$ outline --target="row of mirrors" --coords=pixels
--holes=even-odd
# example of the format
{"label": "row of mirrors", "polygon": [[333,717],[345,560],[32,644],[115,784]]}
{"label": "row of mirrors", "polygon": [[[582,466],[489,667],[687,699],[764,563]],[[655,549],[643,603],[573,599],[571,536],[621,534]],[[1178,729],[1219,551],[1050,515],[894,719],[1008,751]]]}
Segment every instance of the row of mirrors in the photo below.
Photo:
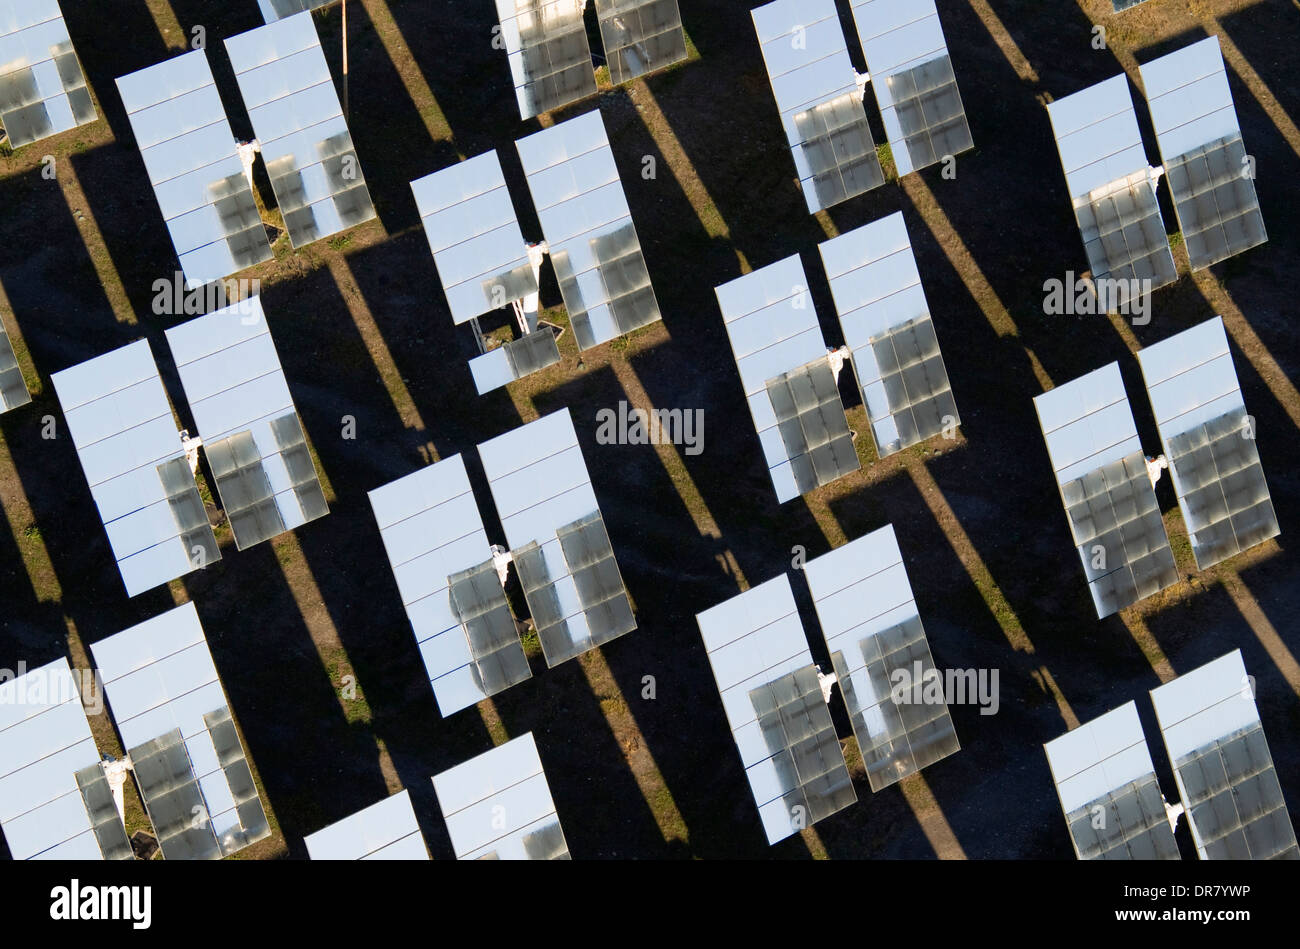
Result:
{"label": "row of mirrors", "polygon": [[[368,492],[371,509],[440,714],[448,717],[533,676],[523,639],[532,631],[550,668],[636,630],[636,618],[570,412],[562,409],[476,446],[504,543],[492,543],[464,459],[456,454]],[[193,603],[95,643],[91,679],[61,659],[0,687],[0,824],[14,857],[131,858],[122,818],[124,776],[132,772],[164,858],[221,858],[273,833]],[[144,339],[53,374],[53,384],[129,597],[165,584],[222,558],[200,483],[210,484],[239,551],[327,515],[327,496],[257,295],[166,330],[166,342],[198,434],[180,430],[153,351]],[[890,525],[807,562],[804,574],[832,669],[814,663],[788,574],[771,578],[697,615],[698,627],[764,834],[774,844],[858,799],[830,710],[841,702],[875,793],[955,754],[961,747],[944,697],[894,689],[900,671],[929,679],[939,671]],[[715,287],[717,302],[778,505],[860,470],[868,437],[879,459],[956,430],[961,420],[905,222],[898,212],[818,245],[844,343],[828,347],[798,253]],[[273,259],[272,242],[252,178],[259,154],[293,250],[377,217],[311,13],[329,0],[256,0],[267,25],[223,41],[256,141],[236,141],[206,50],[194,50],[117,79],[117,89],[188,288],[198,288]],[[523,136],[513,143],[542,233],[525,239],[498,151],[482,152],[410,183],[453,324],[469,325],[480,352],[468,365],[480,395],[560,363],[559,334],[568,331],[581,352],[663,319],[607,131],[598,108]],[[1164,455],[1144,454],[1117,363],[1108,365],[1033,400],[1097,616],[1104,618],[1178,581],[1154,487],[1167,468],[1202,571],[1280,532],[1221,319],[1215,318],[1138,352]],[[1166,180],[1193,270],[1203,269],[1267,240],[1217,38],[1212,36],[1139,67],[1163,166],[1149,167],[1126,77],[1120,75],[1047,105],[1092,277],[1159,289],[1178,277],[1155,191]],[[908,174],[951,161],[976,147],[933,0],[851,0],[849,7],[868,73],[856,72],[834,0],[776,0],[752,10],[755,34],[809,214],[837,205]],[[1133,702],[1049,742],[1046,752],[1078,857],[1177,858],[1172,828],[1185,812],[1201,858],[1297,857],[1296,842],[1238,651],[1155,689],[1151,696],[1182,803],[1164,801]],[[676,0],[593,0],[604,52],[604,76],[594,67],[584,0],[495,0],[500,38],[522,120],[530,120],[691,58]],[[458,859],[568,858],[568,847],[531,732],[431,778]],[[0,0],[0,122],[15,149],[99,118],[56,0]],[[429,858],[407,790],[308,836],[309,855],[326,859]],[[127,758],[101,757],[83,710],[87,683],[104,691]],[[32,401],[13,347],[0,327],[0,400],[6,412]],[[549,258],[569,322],[566,330],[541,319],[541,272]],[[870,432],[852,432],[838,379],[849,365]],[[498,343],[479,323],[498,312],[513,318],[514,338]],[[876,145],[865,105],[870,84],[888,144]]]}

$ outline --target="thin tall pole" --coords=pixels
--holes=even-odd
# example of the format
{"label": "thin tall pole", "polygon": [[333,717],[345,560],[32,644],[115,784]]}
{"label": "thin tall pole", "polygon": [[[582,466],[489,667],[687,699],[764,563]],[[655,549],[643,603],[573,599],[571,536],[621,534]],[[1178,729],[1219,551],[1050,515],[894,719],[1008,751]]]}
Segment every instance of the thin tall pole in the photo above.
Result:
{"label": "thin tall pole", "polygon": [[346,122],[349,118],[348,89],[348,42],[347,19],[347,0],[343,0],[342,7],[342,28],[343,82],[343,109]]}

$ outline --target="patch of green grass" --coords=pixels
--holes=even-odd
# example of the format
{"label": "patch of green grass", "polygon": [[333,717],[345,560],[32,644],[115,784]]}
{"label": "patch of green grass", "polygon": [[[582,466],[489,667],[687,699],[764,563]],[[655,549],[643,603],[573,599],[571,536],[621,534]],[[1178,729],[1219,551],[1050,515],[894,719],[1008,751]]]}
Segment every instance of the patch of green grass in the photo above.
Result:
{"label": "patch of green grass", "polygon": [[886,142],[877,146],[876,150],[886,181],[898,180],[897,168],[892,155],[892,151],[890,143]]}
{"label": "patch of green grass", "polygon": [[351,234],[340,234],[330,238],[327,242],[329,247],[336,251],[341,251],[351,244],[352,238]]}
{"label": "patch of green grass", "polygon": [[1176,250],[1184,245],[1184,237],[1182,232],[1178,231],[1168,236],[1168,241],[1171,248]]}
{"label": "patch of green grass", "polygon": [[524,649],[525,655],[530,658],[535,657],[541,653],[541,647],[540,640],[535,627],[530,627],[527,631],[522,634],[520,638]]}
{"label": "patch of green grass", "polygon": [[293,558],[293,553],[288,544],[279,543],[274,545],[275,554],[278,562],[283,566],[286,566],[292,562]]}

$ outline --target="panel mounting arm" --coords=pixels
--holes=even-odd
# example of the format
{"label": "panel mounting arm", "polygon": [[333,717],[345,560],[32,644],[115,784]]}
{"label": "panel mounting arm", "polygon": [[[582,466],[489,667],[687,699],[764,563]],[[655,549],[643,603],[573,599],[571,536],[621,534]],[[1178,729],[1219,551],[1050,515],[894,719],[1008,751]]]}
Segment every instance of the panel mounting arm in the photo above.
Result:
{"label": "panel mounting arm", "polygon": [[829,704],[833,686],[838,682],[836,673],[825,674],[818,670],[818,675],[819,683],[825,704]]}
{"label": "panel mounting arm", "polygon": [[827,356],[835,381],[838,383],[839,375],[844,365],[851,357],[851,351],[847,345],[837,349],[829,350]]}

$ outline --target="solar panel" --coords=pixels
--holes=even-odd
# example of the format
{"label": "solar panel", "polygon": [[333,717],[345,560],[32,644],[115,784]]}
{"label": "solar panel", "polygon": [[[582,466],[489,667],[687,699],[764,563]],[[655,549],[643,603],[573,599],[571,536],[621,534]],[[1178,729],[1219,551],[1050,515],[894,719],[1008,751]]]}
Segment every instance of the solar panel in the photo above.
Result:
{"label": "solar panel", "polygon": [[935,667],[892,526],[887,526],[805,563],[805,574],[872,790],[877,792],[959,750],[959,744],[945,699],[935,702],[926,686],[940,674]]}
{"label": "solar panel", "polygon": [[0,414],[31,402],[31,398],[11,341],[5,328],[0,325]]}
{"label": "solar panel", "polygon": [[776,0],[751,11],[760,47],[810,214],[871,190],[885,182],[863,105],[861,88],[848,53],[833,0]]}
{"label": "solar panel", "polygon": [[1129,703],[1088,722],[1044,745],[1049,765],[1078,859],[1181,860],[1134,702]]}
{"label": "solar panel", "polygon": [[593,111],[518,140],[516,144],[547,243],[559,287],[580,350],[590,348],[662,319],[659,308],[599,110]]}
{"label": "solar panel", "polygon": [[166,335],[216,483],[215,488],[230,522],[236,545],[241,550],[327,514],[328,508],[258,296],[252,296],[238,303],[167,330]]}
{"label": "solar panel", "polygon": [[[519,227],[497,153],[493,150],[425,177],[411,185],[454,321],[459,324],[538,294],[538,278]],[[560,361],[560,355],[553,331],[543,326],[470,360],[470,366],[480,395]]]}
{"label": "solar panel", "polygon": [[615,84],[620,84],[685,60],[688,54],[677,0],[594,0],[611,80]]}
{"label": "solar panel", "polygon": [[1151,691],[1151,697],[1200,859],[1300,859],[1300,851],[1253,697],[1253,682],[1247,675],[1239,649]]}
{"label": "solar panel", "polygon": [[423,840],[408,791],[403,790],[385,799],[306,837],[305,842],[310,858],[316,860],[429,860],[429,855]]}
{"label": "solar panel", "polygon": [[1281,533],[1263,471],[1255,440],[1254,425],[1246,411],[1221,317],[1216,317],[1138,352],[1170,471],[1199,569],[1204,569]]}
{"label": "solar panel", "polygon": [[1156,135],[1192,269],[1201,269],[1268,241],[1253,180],[1253,162],[1247,158],[1217,36],[1212,36],[1140,66]]}
{"label": "solar panel", "polygon": [[90,646],[123,745],[127,750],[144,804],[165,859],[219,859],[269,836],[271,832],[193,603],[185,604]]}
{"label": "solar panel", "polygon": [[74,675],[65,657],[0,683],[0,825],[13,859],[130,859],[133,855],[123,824],[108,788]]}
{"label": "solar panel", "polygon": [[1146,1],[1144,0],[1111,0],[1113,9],[1116,13],[1121,12]]}
{"label": "solar panel", "polygon": [[775,843],[854,803],[857,799],[811,656],[787,576],[783,574],[703,612],[696,617],[727,718],[769,843]]}
{"label": "solar panel", "polygon": [[148,342],[140,341],[52,375],[68,428],[105,528],[129,597],[222,559]]}
{"label": "solar panel", "polygon": [[907,174],[973,148],[973,141],[934,0],[852,0],[851,7],[898,174]]}
{"label": "solar panel", "polygon": [[493,555],[461,456],[455,455],[368,493],[372,509],[441,714],[446,717],[532,675],[509,610],[503,587],[492,566]]}
{"label": "solar panel", "polygon": [[497,153],[493,150],[410,183],[454,321],[460,324],[519,300],[538,289]]}
{"label": "solar panel", "polygon": [[531,731],[431,778],[457,859],[571,859],[533,736]]}
{"label": "solar panel", "polygon": [[1175,282],[1177,276],[1125,75],[1119,75],[1047,105],[1073,206],[1094,278],[1124,281],[1149,280],[1153,289]]}
{"label": "solar panel", "polygon": [[1105,617],[1175,583],[1179,578],[1117,363],[1113,363],[1034,398],[1034,403],[1074,538],[1099,618]]}
{"label": "solar panel", "polygon": [[260,151],[292,244],[295,249],[372,219],[376,214],[310,13],[299,13],[224,41],[243,98],[260,144]]}
{"label": "solar panel", "polygon": [[88,87],[65,24],[57,0],[0,0],[0,122],[13,148],[95,121],[97,116]]}
{"label": "solar panel", "polygon": [[860,467],[800,258],[794,255],[714,288],[747,400],[778,499],[782,503],[828,483]]}
{"label": "solar panel", "polygon": [[479,453],[548,667],[552,667],[636,629],[636,621],[599,508],[568,409],[552,413],[479,445]]}
{"label": "solar panel", "polygon": [[823,262],[880,456],[884,457],[959,425],[958,413],[903,217],[901,212],[846,233],[819,245]]}
{"label": "solar panel", "polygon": [[548,326],[541,326],[528,334],[514,338],[470,360],[470,368],[478,393],[483,394],[557,363],[561,359],[555,334]]}
{"label": "solar panel", "polygon": [[585,0],[496,0],[496,7],[515,87],[521,118],[526,119],[551,111],[595,94],[597,90],[584,18]]}
{"label": "solar panel", "polygon": [[258,4],[264,19],[265,23],[269,24],[304,11],[312,11],[324,8],[339,0],[258,0]]}
{"label": "solar panel", "polygon": [[237,146],[203,49],[194,51],[116,79],[142,159],[189,287],[197,287],[272,258],[272,253],[254,195],[237,150]]}

